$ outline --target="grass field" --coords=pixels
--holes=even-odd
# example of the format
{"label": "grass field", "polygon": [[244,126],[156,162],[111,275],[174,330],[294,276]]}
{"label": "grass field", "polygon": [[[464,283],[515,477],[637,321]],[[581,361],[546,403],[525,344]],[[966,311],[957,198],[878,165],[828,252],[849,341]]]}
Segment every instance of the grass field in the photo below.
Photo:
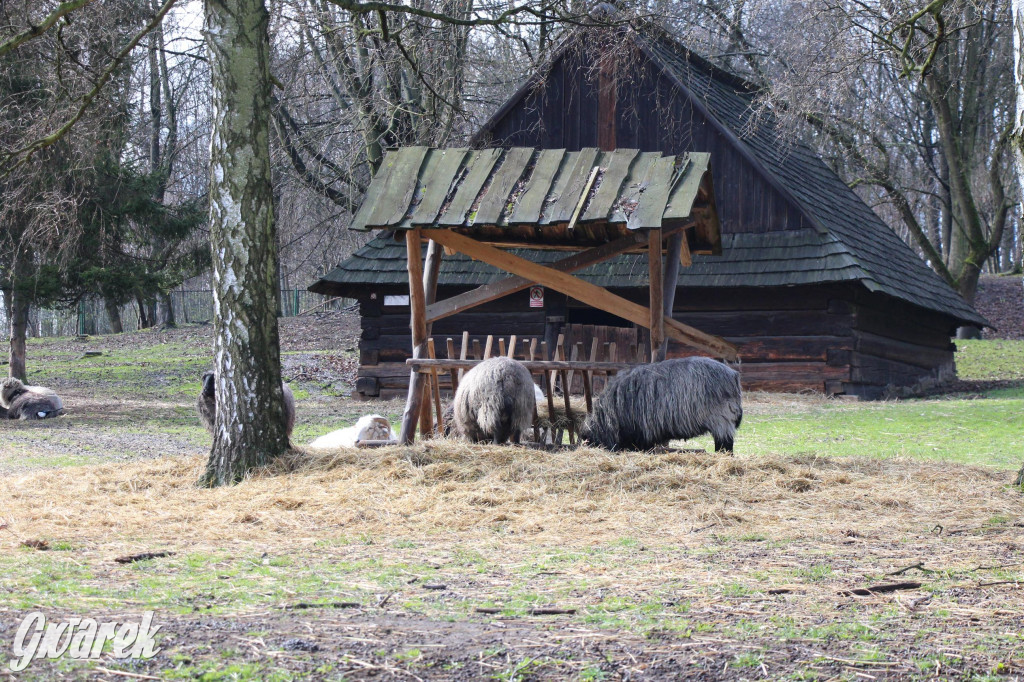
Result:
{"label": "grass field", "polygon": [[[195,489],[209,443],[191,409],[209,354],[208,330],[187,329],[88,341],[32,341],[30,380],[60,389],[70,414],[47,424],[3,423],[0,453],[0,679],[19,623],[27,613],[138,621],[142,611],[154,610],[162,650],[149,661],[37,661],[15,679],[499,679],[1020,679],[1024,674],[1024,496],[1008,484],[1024,456],[1024,341],[957,342],[960,377],[978,382],[966,393],[905,401],[861,403],[807,396],[748,393],[735,457],[709,455],[710,441],[698,438],[669,453],[547,452],[433,441],[407,448],[292,455],[232,489]],[[362,404],[340,396],[346,387],[309,369],[351,358],[351,351],[285,350],[285,375],[320,378],[292,382],[299,402],[298,444],[378,410],[397,420],[400,403]],[[854,597],[845,591],[898,581],[920,583],[905,590]],[[167,556],[121,565],[114,558],[142,552],[172,552]],[[27,541],[45,541],[47,550],[24,546]]]}

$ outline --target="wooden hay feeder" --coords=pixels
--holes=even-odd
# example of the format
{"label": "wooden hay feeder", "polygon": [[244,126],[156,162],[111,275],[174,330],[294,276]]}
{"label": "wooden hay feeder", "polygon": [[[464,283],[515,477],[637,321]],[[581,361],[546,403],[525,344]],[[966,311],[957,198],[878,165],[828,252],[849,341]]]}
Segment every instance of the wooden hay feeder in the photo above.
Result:
{"label": "wooden hay feeder", "polygon": [[[650,330],[650,359],[663,359],[667,337],[722,358],[736,360],[735,346],[671,318],[679,266],[690,266],[692,253],[720,254],[721,243],[707,154],[664,156],[659,152],[543,149],[523,148],[471,150],[410,147],[388,151],[351,226],[357,230],[388,229],[405,236],[408,261],[413,356],[409,391],[399,441],[411,444],[418,420],[422,434],[432,433],[433,403],[439,425],[443,423],[438,376],[450,373],[454,390],[458,374],[480,361],[468,359],[465,338],[459,359],[455,359],[451,342],[447,359],[437,358],[434,340],[430,338],[430,323],[538,283]],[[649,306],[636,303],[570,274],[625,252],[648,253]],[[561,343],[537,356],[536,340],[523,354],[527,367],[547,380],[548,414],[556,414],[551,377],[557,375],[562,387],[572,388],[571,375],[581,371],[585,385],[591,385],[594,373],[608,375],[631,366],[627,363],[580,359],[575,347],[569,359]],[[461,253],[506,271],[511,276],[442,301],[435,300],[442,250]],[[575,252],[550,267],[531,262],[505,250],[514,248],[550,249]],[[572,407],[569,390],[563,390],[560,408],[572,441],[576,435],[579,410]],[[587,412],[592,408],[592,386],[584,390]],[[514,336],[506,353],[517,353]],[[429,243],[424,263],[422,243]]]}

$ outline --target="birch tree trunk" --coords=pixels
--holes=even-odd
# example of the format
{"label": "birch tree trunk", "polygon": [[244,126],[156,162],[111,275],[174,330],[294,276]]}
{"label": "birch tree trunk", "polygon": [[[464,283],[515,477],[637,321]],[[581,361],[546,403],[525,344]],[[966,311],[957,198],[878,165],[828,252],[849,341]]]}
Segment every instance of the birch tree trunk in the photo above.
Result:
{"label": "birch tree trunk", "polygon": [[205,0],[205,38],[211,68],[213,125],[211,146],[210,209],[215,331],[216,416],[212,449],[202,483],[211,487],[240,481],[252,468],[266,464],[289,448],[281,382],[275,291],[277,263],[269,149],[270,100],[268,14],[263,0]]}
{"label": "birch tree trunk", "polygon": [[[1011,143],[1016,161],[1018,171],[1017,175],[1022,191],[1021,196],[1024,197],[1024,0],[1012,0],[1014,47],[1013,55],[1016,108]],[[1014,483],[1018,486],[1024,486],[1024,465],[1023,464]]]}
{"label": "birch tree trunk", "polygon": [[18,253],[15,257],[12,277],[13,285],[11,289],[9,321],[10,328],[9,345],[9,376],[27,382],[26,364],[27,348],[26,344],[30,303],[30,294],[28,288],[22,284],[31,267],[32,261],[32,255],[25,245],[18,245]]}

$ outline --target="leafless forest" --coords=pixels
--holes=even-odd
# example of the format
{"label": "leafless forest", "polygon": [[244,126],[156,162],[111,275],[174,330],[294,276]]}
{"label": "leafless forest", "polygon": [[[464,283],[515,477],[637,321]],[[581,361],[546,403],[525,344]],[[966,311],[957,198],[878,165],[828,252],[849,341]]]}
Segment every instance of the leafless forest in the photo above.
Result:
{"label": "leafless forest", "polygon": [[[86,296],[103,298],[114,315],[117,304],[137,300],[149,325],[167,321],[167,293],[187,281],[201,288],[210,266],[205,215],[209,180],[210,77],[202,34],[202,6],[196,1],[102,0],[64,3],[11,0],[0,8],[0,274],[8,320],[16,288],[31,306],[67,306]],[[790,138],[779,140],[780,152],[796,138],[811,143],[939,273],[971,300],[978,272],[1007,271],[1021,264],[1021,238],[1010,140],[1014,109],[1013,50],[1009,0],[875,3],[838,2],[780,3],[757,0],[707,0],[692,2],[620,2],[618,20],[662,22],[694,50],[761,87],[760,106],[785,120]],[[270,3],[273,93],[273,171],[282,289],[303,288],[350,253],[364,238],[345,229],[385,148],[407,144],[459,145],[543,62],[567,31],[591,20],[590,6],[575,0],[543,0],[523,5],[455,0],[418,0],[410,5],[424,13],[355,11],[325,0],[278,0]]]}

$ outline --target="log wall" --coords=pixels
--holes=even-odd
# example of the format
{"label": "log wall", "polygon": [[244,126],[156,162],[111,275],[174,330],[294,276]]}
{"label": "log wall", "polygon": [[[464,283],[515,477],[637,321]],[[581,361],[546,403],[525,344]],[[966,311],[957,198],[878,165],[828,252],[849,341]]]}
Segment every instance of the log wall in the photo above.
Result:
{"label": "log wall", "polygon": [[[893,387],[928,387],[954,378],[954,321],[881,296],[859,292],[855,287],[818,286],[775,289],[679,289],[673,317],[706,332],[721,336],[740,347],[742,383],[746,390],[793,392],[808,391],[851,395],[871,399],[893,394]],[[506,338],[515,333],[522,358],[530,338],[553,346],[557,334],[566,333],[569,346],[578,341],[571,333],[591,312],[584,305],[548,291],[545,309],[530,309],[525,291],[433,323],[438,357],[447,357],[444,339],[454,338],[457,353],[464,330],[482,351],[487,335]],[[410,372],[404,361],[411,356],[408,307],[382,307],[377,300],[361,300],[362,328],[357,394],[363,398],[405,396]],[[699,354],[692,349],[670,340],[667,357],[683,357]],[[613,292],[642,304],[646,292],[636,289]],[[647,330],[628,330],[639,343],[647,343]],[[615,321],[602,313],[591,322],[602,326]],[[631,351],[625,343],[619,343],[619,360]],[[449,290],[440,296],[450,296],[458,290]]]}

